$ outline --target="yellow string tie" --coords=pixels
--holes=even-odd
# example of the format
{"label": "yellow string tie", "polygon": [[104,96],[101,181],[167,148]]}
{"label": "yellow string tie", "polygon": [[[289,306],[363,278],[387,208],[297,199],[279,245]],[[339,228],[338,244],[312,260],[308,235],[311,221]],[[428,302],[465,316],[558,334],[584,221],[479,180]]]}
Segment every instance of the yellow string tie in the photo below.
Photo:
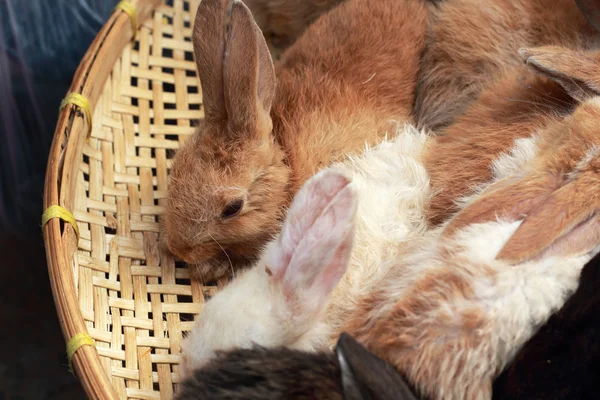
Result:
{"label": "yellow string tie", "polygon": [[60,206],[54,205],[47,208],[44,212],[42,216],[42,230],[48,221],[54,218],[59,218],[64,221],[70,223],[73,227],[78,237],[79,235],[79,230],[74,216],[71,212]]}
{"label": "yellow string tie", "polygon": [[127,14],[130,17],[131,21],[133,36],[132,40],[135,40],[137,32],[137,18],[136,9],[133,4],[126,0],[123,0],[117,4],[114,10],[121,10]]}
{"label": "yellow string tie", "polygon": [[92,338],[88,333],[78,333],[71,338],[67,343],[66,348],[69,366],[69,371],[73,374],[72,362],[72,358],[76,351],[83,346],[88,345],[95,345],[95,341]]}
{"label": "yellow string tie", "polygon": [[92,127],[92,120],[90,103],[86,97],[79,93],[71,92],[63,99],[60,105],[59,111],[66,107],[69,103],[79,107],[85,115],[86,121],[88,125],[88,134],[91,133]]}

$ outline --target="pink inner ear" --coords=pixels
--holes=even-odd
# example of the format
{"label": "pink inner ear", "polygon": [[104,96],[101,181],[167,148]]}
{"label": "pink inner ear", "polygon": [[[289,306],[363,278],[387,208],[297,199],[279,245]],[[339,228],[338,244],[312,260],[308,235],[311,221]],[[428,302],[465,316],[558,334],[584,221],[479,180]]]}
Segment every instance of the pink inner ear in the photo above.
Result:
{"label": "pink inner ear", "polygon": [[323,309],[330,294],[346,271],[352,248],[355,224],[354,220],[357,202],[353,186],[347,185],[329,205],[302,238],[294,251],[284,276],[282,288],[286,297],[295,313],[310,318]]}
{"label": "pink inner ear", "polygon": [[352,192],[353,188],[346,186],[334,199],[318,218],[302,238],[294,250],[285,278],[286,286],[305,288],[310,287],[319,276],[319,285],[333,288],[345,270],[346,261],[351,249],[354,230],[354,218],[356,206],[356,200]]}
{"label": "pink inner ear", "polygon": [[594,215],[559,238],[546,249],[539,257],[561,256],[565,257],[574,257],[582,255],[598,249],[600,246],[600,219]]}
{"label": "pink inner ear", "polygon": [[[335,170],[323,170],[308,180],[296,195],[289,210],[280,235],[276,243],[270,250],[268,260],[268,266],[276,279],[283,278],[292,257],[297,250],[301,241],[308,237],[322,234],[318,232],[319,228],[314,226],[317,220],[330,208],[337,197],[350,183],[350,178],[343,173]],[[355,198],[353,193],[349,196]]]}

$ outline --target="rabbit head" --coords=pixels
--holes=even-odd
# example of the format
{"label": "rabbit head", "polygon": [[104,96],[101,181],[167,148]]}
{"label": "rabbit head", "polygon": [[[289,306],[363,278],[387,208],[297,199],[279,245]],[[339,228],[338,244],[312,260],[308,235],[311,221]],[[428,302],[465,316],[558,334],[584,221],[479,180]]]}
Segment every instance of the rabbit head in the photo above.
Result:
{"label": "rabbit head", "polygon": [[204,119],[194,134],[176,154],[171,172],[165,221],[167,245],[172,253],[190,263],[201,263],[223,252],[230,258],[251,258],[277,228],[284,207],[289,200],[286,189],[290,170],[284,163],[284,154],[272,136],[272,122],[269,114],[275,92],[275,77],[273,65],[264,40],[249,11],[241,1],[234,1],[231,11],[230,26],[226,28],[227,0],[203,0],[198,7],[193,34],[194,51],[203,94]]}
{"label": "rabbit head", "polygon": [[310,337],[309,330],[314,329],[332,291],[346,271],[354,239],[357,198],[356,190],[350,178],[344,173],[335,169],[328,169],[318,173],[307,181],[295,196],[278,238],[269,243],[261,258],[254,267],[244,272],[208,301],[201,314],[197,317],[194,327],[182,344],[184,356],[182,375],[202,365],[214,356],[216,350],[226,350],[236,347],[249,347],[255,344],[266,346],[290,346],[302,349],[310,349],[324,346]]}

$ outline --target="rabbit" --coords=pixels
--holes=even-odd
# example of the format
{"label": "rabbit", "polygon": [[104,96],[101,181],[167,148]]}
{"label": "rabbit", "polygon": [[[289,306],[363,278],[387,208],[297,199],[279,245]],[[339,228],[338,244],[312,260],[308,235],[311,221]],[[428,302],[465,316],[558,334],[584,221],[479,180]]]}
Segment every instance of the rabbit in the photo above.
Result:
{"label": "rabbit", "polygon": [[[475,195],[466,197],[459,211],[440,226],[429,230],[388,272],[379,285],[363,297],[343,328],[371,351],[396,367],[415,387],[419,395],[433,399],[491,399],[493,381],[521,348],[578,287],[582,267],[600,251],[600,123],[600,95],[592,96],[577,106],[571,115],[538,131],[537,136],[520,150],[499,155],[493,178]],[[595,92],[598,80],[587,81],[588,74],[599,70],[582,54],[577,55],[567,52],[560,57],[544,48],[526,52],[528,61],[550,75],[558,74],[565,65],[577,66],[568,71],[577,90]]]}
{"label": "rabbit", "polygon": [[493,399],[504,400],[535,399],[572,400],[597,398],[600,391],[597,368],[600,363],[600,282],[600,255],[598,255],[583,268],[578,289],[558,312],[551,317],[517,354],[512,362],[494,382],[493,391]]}
{"label": "rabbit", "polygon": [[600,5],[596,0],[446,0],[431,10],[431,21],[426,37],[426,43],[419,72],[414,109],[417,126],[438,132],[452,124],[495,78],[521,65],[516,51],[522,47],[538,47],[546,45],[555,45],[577,50],[590,50],[600,48],[600,34],[588,22],[597,22]]}
{"label": "rabbit", "polygon": [[250,10],[258,26],[261,30],[267,41],[271,43],[279,51],[283,51],[293,44],[301,35],[309,25],[322,15],[345,0],[305,0],[301,1],[293,0],[242,0]]}
{"label": "rabbit", "polygon": [[321,351],[332,347],[340,333],[340,328],[360,297],[367,291],[370,284],[382,278],[387,268],[385,261],[398,257],[410,243],[426,232],[425,209],[430,196],[428,177],[419,158],[430,138],[427,134],[417,131],[410,125],[404,125],[396,137],[368,150],[360,157],[351,157],[319,172],[305,183],[293,200],[279,236],[269,243],[257,263],[237,276],[206,303],[182,343],[181,376],[185,377],[194,369],[200,367],[213,358],[216,351],[257,344],[266,347],[286,346],[290,348],[309,351]]}
{"label": "rabbit", "polygon": [[196,131],[176,153],[170,174],[167,206],[163,221],[166,232],[166,246],[174,255],[192,265],[194,276],[223,276],[231,269],[234,273],[252,264],[270,239],[279,232],[286,209],[302,184],[319,170],[352,154],[358,155],[367,145],[374,146],[393,130],[394,121],[410,122],[419,57],[423,46],[427,8],[423,1],[403,0],[347,0],[317,20],[283,55],[277,67],[277,77],[263,38],[247,7],[235,0],[231,8],[229,28],[225,30],[226,0],[203,0],[198,7],[193,33],[194,51],[202,87],[205,117]]}
{"label": "rabbit", "polygon": [[[278,53],[285,50],[295,42],[308,27],[321,16],[344,1],[345,0],[306,0],[302,1],[292,0],[243,0],[250,10],[257,24],[263,33],[268,44],[272,44]],[[434,6],[445,0],[424,0],[428,3]]]}
{"label": "rabbit", "polygon": [[220,352],[217,357],[203,368],[195,370],[192,376],[181,383],[175,399],[179,400],[204,399],[240,399],[255,400],[279,399],[368,400],[388,399],[409,400],[417,400],[416,396],[400,374],[391,366],[369,352],[349,335],[342,333],[337,343],[335,352],[319,352],[315,353],[289,349],[284,347],[268,349],[259,345],[249,349],[234,349],[227,352]]}
{"label": "rabbit", "polygon": [[[432,225],[439,225],[460,208],[461,197],[466,194],[478,192],[477,188],[491,178],[494,167],[494,158],[513,147],[515,151],[535,139],[540,131],[559,125],[566,117],[570,116],[581,102],[599,94],[600,71],[597,67],[600,57],[600,51],[577,51],[555,46],[543,46],[538,48],[522,48],[519,53],[524,65],[515,73],[510,73],[482,93],[479,99],[452,125],[445,130],[430,147],[425,157],[425,165],[430,176],[432,189],[436,194],[431,200],[428,207],[428,222]],[[595,25],[600,27],[600,17]]]}

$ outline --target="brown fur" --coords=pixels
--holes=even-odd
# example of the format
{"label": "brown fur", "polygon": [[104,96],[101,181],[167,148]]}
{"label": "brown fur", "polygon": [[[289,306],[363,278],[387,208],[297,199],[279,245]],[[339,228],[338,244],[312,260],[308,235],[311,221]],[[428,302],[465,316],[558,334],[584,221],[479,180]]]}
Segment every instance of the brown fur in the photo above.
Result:
{"label": "brown fur", "polygon": [[[239,3],[234,3],[227,43],[219,32],[224,32],[223,20],[226,12],[227,0],[203,0],[198,11],[194,34],[196,57],[203,90],[206,119],[196,133],[177,153],[172,170],[166,224],[168,246],[173,253],[191,263],[223,263],[229,268],[237,268],[254,259],[267,239],[277,232],[285,208],[302,183],[321,168],[382,139],[390,130],[389,120],[407,121],[413,103],[418,61],[423,47],[427,10],[425,2],[409,0],[348,0],[316,21],[284,55],[277,68],[277,90],[274,89],[274,73],[266,45],[258,28],[251,21],[248,10]],[[226,219],[219,218],[225,206],[236,199],[245,200],[240,215]]]}
{"label": "brown fur", "polygon": [[491,164],[500,154],[509,150],[513,145],[515,139],[529,137],[535,132],[561,119],[570,112],[575,103],[559,84],[519,68],[482,93],[479,99],[455,123],[445,130],[429,147],[426,156],[425,163],[430,174],[432,189],[435,195],[430,202],[428,210],[428,218],[431,224],[440,224],[459,209],[455,201],[460,197],[469,194],[476,188],[492,178]]}
{"label": "brown fur", "polygon": [[320,16],[339,4],[346,0],[245,0],[244,2],[251,11],[256,22],[261,29],[266,39],[280,50],[285,50],[297,40],[310,24],[317,20]]}
{"label": "brown fur", "polygon": [[[556,47],[543,47],[535,49],[524,49],[521,53],[528,65],[534,65],[533,70],[550,78],[546,83],[557,82],[565,92],[576,98],[581,97],[584,102],[575,108],[574,112],[565,118],[548,119],[546,126],[538,131],[538,156],[529,164],[520,177],[505,178],[486,188],[480,197],[450,222],[443,233],[448,236],[465,225],[505,217],[516,219],[520,216],[525,216],[524,222],[499,254],[498,258],[516,263],[528,260],[547,250],[569,230],[578,224],[584,224],[588,237],[579,238],[586,242],[595,238],[594,222],[586,220],[600,209],[600,202],[597,190],[599,183],[600,147],[600,104],[597,100],[585,101],[585,93],[589,97],[600,94],[595,85],[600,74],[597,68],[600,52],[589,52],[581,54]],[[477,168],[449,183],[444,182],[445,187],[463,189],[469,184],[480,184],[491,176],[475,178]],[[430,216],[434,220],[442,217],[444,207],[448,207],[452,196],[442,189],[442,194],[432,201],[433,205]],[[433,187],[449,174],[443,168],[431,168]],[[512,134],[499,126],[491,138],[503,135],[509,139]],[[576,246],[589,247],[569,241],[562,243],[572,252]],[[526,123],[519,131],[530,134],[534,131]],[[485,165],[479,165],[480,171],[486,170]],[[441,163],[436,160],[431,160],[438,167]],[[490,157],[490,148],[483,150]],[[574,80],[582,83],[573,84]],[[492,152],[494,158],[498,153]]]}
{"label": "brown fur", "polygon": [[[455,203],[459,197],[470,194],[476,188],[491,179],[491,163],[498,155],[507,151],[513,144],[515,139],[527,137],[560,121],[571,112],[577,103],[598,92],[598,52],[572,49],[592,46],[591,38],[595,37],[600,27],[600,3],[590,0],[579,0],[575,3],[567,4],[561,0],[546,10],[542,0],[535,0],[523,5],[519,0],[510,6],[534,11],[535,19],[527,22],[528,29],[537,27],[551,39],[568,43],[568,48],[546,46],[510,51],[510,58],[520,59],[525,66],[510,67],[499,58],[495,70],[484,76],[480,86],[490,84],[457,120],[454,124],[441,132],[441,137],[431,145],[426,158],[426,164],[431,175],[432,188],[437,194],[431,202],[428,216],[431,224],[439,224],[458,208]],[[450,13],[441,17],[451,19],[468,0],[448,0],[439,9]],[[564,21],[579,21],[568,26],[570,34],[560,33],[565,27],[557,22],[555,13],[564,8]],[[490,30],[493,35],[509,27],[516,28],[515,21],[499,19],[492,22],[501,24],[499,28]],[[490,12],[491,8],[485,7],[478,11],[476,7],[465,13],[468,22],[471,12]],[[506,37],[528,43],[525,37],[518,39],[518,29]],[[473,28],[488,31],[488,25],[479,21]],[[465,49],[456,53],[457,57],[472,57]],[[446,71],[443,77],[452,77],[452,71]],[[481,66],[492,65],[483,60],[479,60]],[[502,15],[503,6],[496,9],[498,15]],[[451,85],[442,87],[450,90],[456,89]],[[459,98],[447,104],[461,103]],[[435,25],[445,26],[445,22],[438,21]],[[504,71],[502,75],[493,76],[497,71]],[[423,67],[420,72],[427,74],[427,68]],[[501,51],[508,51],[514,43]],[[481,89],[476,84],[475,94]],[[430,51],[426,49],[425,58]]]}
{"label": "brown fur", "polygon": [[[294,191],[321,167],[344,157],[347,151],[354,152],[361,150],[367,140],[372,144],[382,138],[384,133],[391,133],[390,120],[403,121],[409,118],[418,66],[416,61],[422,50],[427,9],[421,1],[397,1],[351,0],[340,5],[315,23],[283,57],[277,71],[279,85],[273,113],[273,124],[283,148],[288,149],[288,161],[294,173]],[[376,25],[367,27],[367,20]]]}
{"label": "brown fur", "polygon": [[600,59],[600,54],[596,52],[573,51],[569,52],[564,52],[552,46],[547,46],[543,47],[530,49],[522,49],[520,53],[521,57],[525,59],[527,65],[541,75],[557,81],[570,93],[573,98],[582,101],[600,92],[600,75],[597,70]]}
{"label": "brown fur", "polygon": [[[419,74],[415,108],[416,120],[420,126],[436,130],[447,126],[477,98],[480,92],[508,69],[518,66],[521,61],[517,53],[518,48],[528,46],[557,45],[575,49],[588,49],[599,46],[600,36],[588,23],[573,0],[448,0],[442,2],[432,18]],[[591,8],[594,0],[581,0],[581,3],[589,3]]]}

